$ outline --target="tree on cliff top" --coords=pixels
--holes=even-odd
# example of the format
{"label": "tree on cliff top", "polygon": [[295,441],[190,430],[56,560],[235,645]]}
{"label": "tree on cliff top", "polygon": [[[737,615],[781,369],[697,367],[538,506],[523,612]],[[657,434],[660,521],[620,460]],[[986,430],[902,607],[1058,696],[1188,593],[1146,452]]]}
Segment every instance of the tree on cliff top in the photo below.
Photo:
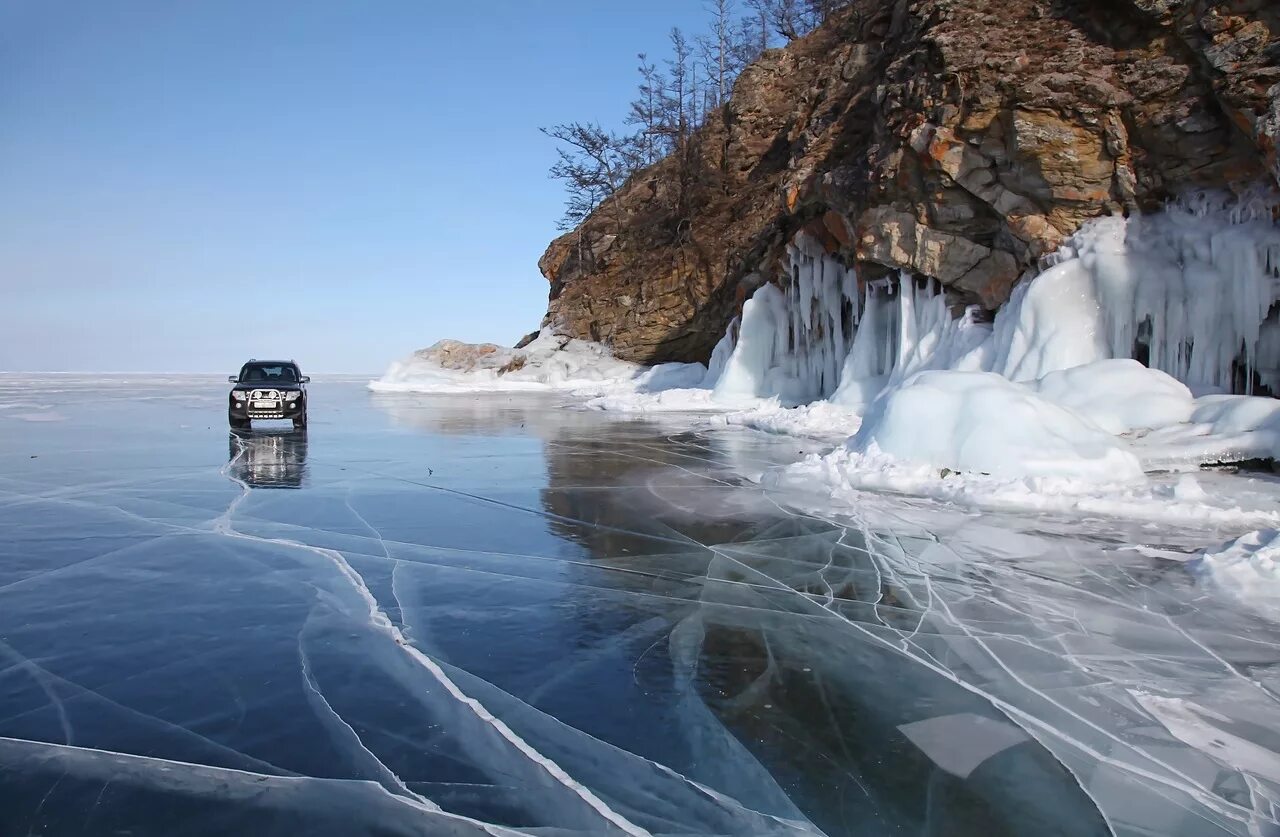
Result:
{"label": "tree on cliff top", "polygon": [[[573,122],[539,130],[561,143],[549,176],[564,181],[568,195],[560,229],[576,229],[637,171],[669,159],[659,178],[663,181],[655,192],[675,230],[686,232],[696,204],[714,183],[715,172],[709,170],[700,130],[711,117],[719,118],[737,75],[780,37],[789,40],[806,34],[851,0],[744,0],[749,13],[733,23],[733,0],[703,0],[711,21],[710,35],[690,39],[678,28],[670,30],[670,57],[664,60],[666,71],[640,53],[638,97],[632,102],[625,123],[635,127],[635,133],[621,134],[606,130],[595,122]],[[622,223],[620,207],[614,206],[609,216],[620,230]]]}
{"label": "tree on cliff top", "polygon": [[[567,230],[578,226],[621,187],[638,166],[639,152],[634,138],[618,136],[595,123],[568,123],[540,129],[544,134],[566,144],[557,148],[558,159],[549,171],[550,177],[564,180],[568,194],[565,213],[559,224],[559,228]],[[615,210],[615,220],[621,227],[621,219]]]}
{"label": "tree on cliff top", "polygon": [[788,41],[801,37],[819,26],[838,10],[848,5],[851,0],[747,0],[748,4],[775,34]]}

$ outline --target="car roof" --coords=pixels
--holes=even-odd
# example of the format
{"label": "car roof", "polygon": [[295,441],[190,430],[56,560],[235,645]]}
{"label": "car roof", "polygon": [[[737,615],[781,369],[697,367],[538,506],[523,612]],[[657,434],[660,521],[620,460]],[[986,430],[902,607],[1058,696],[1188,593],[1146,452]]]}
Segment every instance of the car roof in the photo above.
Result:
{"label": "car roof", "polygon": [[271,366],[272,365],[298,366],[296,362],[292,360],[269,360],[251,359],[245,363],[245,365],[254,364]]}

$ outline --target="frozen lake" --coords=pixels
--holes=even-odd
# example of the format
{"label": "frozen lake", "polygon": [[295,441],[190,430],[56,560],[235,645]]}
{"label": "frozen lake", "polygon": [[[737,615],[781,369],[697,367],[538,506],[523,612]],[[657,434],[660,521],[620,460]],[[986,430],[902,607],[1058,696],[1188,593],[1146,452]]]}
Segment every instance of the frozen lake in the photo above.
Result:
{"label": "frozen lake", "polygon": [[558,397],[372,395],[357,380],[313,383],[309,433],[260,428],[237,437],[226,430],[226,385],[213,379],[0,377],[0,834],[465,834],[1196,835],[1280,833],[1280,625],[1201,586],[1182,559],[1236,532],[1046,517],[983,515],[877,494],[844,511],[760,488],[759,474],[815,450],[817,443],[741,430],[698,431],[695,419],[630,420],[574,408]]}

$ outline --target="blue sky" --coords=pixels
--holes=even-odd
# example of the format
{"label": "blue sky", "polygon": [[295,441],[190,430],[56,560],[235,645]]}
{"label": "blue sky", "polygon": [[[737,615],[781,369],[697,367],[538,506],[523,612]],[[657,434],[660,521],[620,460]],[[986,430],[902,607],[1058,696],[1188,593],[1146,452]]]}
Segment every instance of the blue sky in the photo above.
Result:
{"label": "blue sky", "polygon": [[246,356],[289,356],[316,372],[379,372],[396,357],[444,337],[509,344],[539,324],[548,291],[535,263],[552,236],[563,204],[560,186],[545,176],[555,148],[537,127],[580,118],[619,124],[635,84],[635,52],[663,56],[670,26],[700,30],[704,13],[696,0],[652,0],[641,5],[594,1],[445,3],[428,0],[216,0],[176,4],[170,0],[4,0],[0,13],[0,370],[101,371],[233,371]]}

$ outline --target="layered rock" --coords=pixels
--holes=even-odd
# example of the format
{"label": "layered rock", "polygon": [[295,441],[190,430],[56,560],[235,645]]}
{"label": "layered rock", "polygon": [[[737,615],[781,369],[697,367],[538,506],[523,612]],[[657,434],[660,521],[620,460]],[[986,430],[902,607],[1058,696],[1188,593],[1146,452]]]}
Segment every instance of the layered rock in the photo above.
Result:
{"label": "layered rock", "polygon": [[539,263],[552,288],[546,324],[560,334],[607,343],[620,358],[642,362],[705,360],[747,294],[780,274],[787,247],[803,234],[870,281],[900,269],[940,281],[955,302],[998,308],[1019,276],[1093,217],[1154,209],[1171,197],[1199,188],[1233,188],[1280,176],[1276,142],[1280,124],[1280,6],[1268,0],[857,0],[829,24],[782,50],[770,51],[742,74],[723,113],[710,118],[697,139],[708,182],[690,209],[672,210],[676,163],[670,159],[638,174],[578,229],[552,243]]}

